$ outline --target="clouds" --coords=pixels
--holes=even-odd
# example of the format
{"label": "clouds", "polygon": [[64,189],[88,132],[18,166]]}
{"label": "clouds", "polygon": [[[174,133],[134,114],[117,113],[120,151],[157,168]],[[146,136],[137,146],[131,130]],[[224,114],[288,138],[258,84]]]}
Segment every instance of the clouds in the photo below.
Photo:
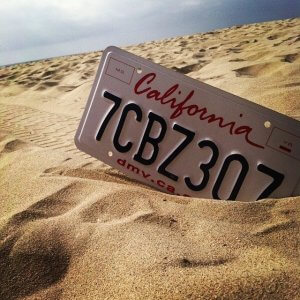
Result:
{"label": "clouds", "polygon": [[2,50],[15,50],[17,49],[63,42],[82,38],[92,36],[111,33],[128,28],[128,34],[138,28],[146,30],[153,28],[155,24],[159,23],[167,25],[168,19],[174,15],[187,10],[193,9],[197,6],[205,4],[208,0],[192,0],[177,2],[170,0],[161,1],[157,0],[99,0],[45,0],[41,1],[35,0],[4,0],[0,7],[0,16],[1,44]]}
{"label": "clouds", "polygon": [[11,50],[55,43],[76,39],[93,34],[97,31],[101,34],[101,28],[109,29],[109,25],[107,21],[108,17],[104,17],[106,13],[100,5],[90,5],[97,2],[88,0],[82,1],[73,1],[77,5],[72,5],[71,1],[67,0],[58,1],[56,0],[46,1],[27,0],[29,1],[19,0],[11,0],[3,5],[1,5],[0,12],[1,43],[5,50]]}
{"label": "clouds", "polygon": [[75,1],[73,6],[71,1],[65,0],[59,1],[55,0],[49,1],[35,1],[37,0],[19,1],[14,0],[1,7],[1,16],[0,23],[2,42],[2,47],[7,50],[11,50],[16,49],[49,44],[80,38],[87,35],[92,34],[96,31],[95,25],[98,31],[101,35],[101,30],[105,25],[105,30],[109,29],[106,12],[100,5],[95,5],[96,1]]}
{"label": "clouds", "polygon": [[[124,45],[167,37],[199,32],[241,23],[255,22],[280,18],[292,17],[300,13],[299,0],[199,0],[183,0],[179,1],[169,0],[1,0],[0,11],[0,65],[9,62],[16,62],[13,57],[17,54],[18,60],[38,59],[44,57],[101,49],[111,44],[118,45]],[[22,59],[22,50],[24,54]]]}

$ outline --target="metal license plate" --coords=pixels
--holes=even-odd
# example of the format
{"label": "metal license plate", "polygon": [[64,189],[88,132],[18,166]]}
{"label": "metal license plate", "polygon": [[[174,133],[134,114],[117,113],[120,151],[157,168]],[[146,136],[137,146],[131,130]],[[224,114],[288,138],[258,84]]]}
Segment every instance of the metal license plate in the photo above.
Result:
{"label": "metal license plate", "polygon": [[276,198],[299,194],[300,166],[300,122],[231,94],[180,74],[115,47],[108,47],[103,54],[89,98],[75,137],[75,145],[82,151],[110,165],[131,177],[165,192],[173,194],[205,198],[251,201],[269,197]]}

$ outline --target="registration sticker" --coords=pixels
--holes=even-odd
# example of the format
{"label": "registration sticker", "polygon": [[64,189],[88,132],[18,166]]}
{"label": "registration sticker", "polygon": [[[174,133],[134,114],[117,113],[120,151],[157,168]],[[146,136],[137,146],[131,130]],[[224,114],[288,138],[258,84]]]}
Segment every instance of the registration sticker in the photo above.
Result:
{"label": "registration sticker", "polygon": [[264,198],[278,198],[299,194],[300,174],[300,122],[281,114],[219,89],[193,79],[115,47],[108,47],[103,54],[92,89],[75,137],[75,143],[78,149],[108,164],[133,178],[162,191],[176,195],[229,200],[252,201]]}

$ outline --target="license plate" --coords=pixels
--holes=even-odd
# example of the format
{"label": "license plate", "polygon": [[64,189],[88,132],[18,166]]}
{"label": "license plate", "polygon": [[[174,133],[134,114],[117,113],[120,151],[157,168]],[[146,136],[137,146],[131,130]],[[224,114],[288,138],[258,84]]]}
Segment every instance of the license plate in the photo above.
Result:
{"label": "license plate", "polygon": [[252,201],[264,198],[278,198],[300,194],[300,122],[276,112],[151,62],[115,47],[108,47],[103,54],[90,95],[75,137],[75,143],[78,149],[108,164],[135,179],[162,191],[176,195],[229,200]]}

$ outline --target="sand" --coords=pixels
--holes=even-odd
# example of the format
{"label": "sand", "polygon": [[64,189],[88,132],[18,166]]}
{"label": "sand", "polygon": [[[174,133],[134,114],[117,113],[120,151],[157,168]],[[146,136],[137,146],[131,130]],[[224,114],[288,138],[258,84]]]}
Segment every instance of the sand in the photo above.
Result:
{"label": "sand", "polygon": [[[299,231],[300,217],[300,197],[277,199],[267,199],[251,203],[232,202],[171,196],[154,190],[130,179],[118,171],[76,150],[73,138],[84,108],[102,52],[93,52],[0,68],[0,299],[300,299]],[[300,18],[240,26],[205,33],[154,41],[124,48],[129,51],[194,78],[225,90],[300,120]]]}

